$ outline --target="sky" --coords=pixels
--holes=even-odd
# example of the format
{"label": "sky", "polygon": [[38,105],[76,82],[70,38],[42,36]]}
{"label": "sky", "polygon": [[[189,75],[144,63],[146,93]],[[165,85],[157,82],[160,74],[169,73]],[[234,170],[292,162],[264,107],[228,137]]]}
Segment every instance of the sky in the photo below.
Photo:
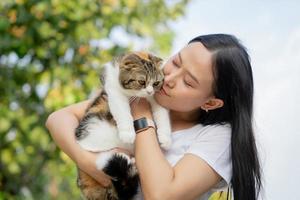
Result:
{"label": "sky", "polygon": [[254,125],[257,142],[263,168],[264,190],[260,199],[273,200],[280,200],[284,199],[295,200],[300,200],[299,186],[300,171],[300,129],[297,123],[300,123],[300,117],[296,114],[300,112],[300,105],[296,103],[300,101],[300,1],[267,0],[261,1],[213,0],[193,0],[187,7],[185,16],[172,24],[172,28],[176,31],[176,35],[173,46],[172,54],[174,54],[187,44],[189,40],[198,35],[214,33],[225,33],[232,34],[239,38],[247,48],[250,55],[253,72],[255,92],[254,93]]}

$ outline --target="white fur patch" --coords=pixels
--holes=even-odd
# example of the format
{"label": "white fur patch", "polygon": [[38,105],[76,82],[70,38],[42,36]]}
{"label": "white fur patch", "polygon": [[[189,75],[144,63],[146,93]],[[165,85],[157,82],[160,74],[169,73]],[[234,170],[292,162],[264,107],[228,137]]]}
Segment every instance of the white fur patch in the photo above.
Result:
{"label": "white fur patch", "polygon": [[99,154],[96,160],[96,167],[98,170],[102,170],[107,164],[110,159],[111,159],[114,154],[114,152],[110,151],[106,152],[103,152]]}
{"label": "white fur patch", "polygon": [[101,120],[95,117],[94,117],[90,119],[89,120],[87,129],[89,133],[87,136],[82,139],[77,141],[80,145],[80,146],[89,151],[96,152],[108,150],[113,148],[119,145],[120,141],[120,140],[117,134],[117,130],[115,126],[112,125],[105,121],[101,121]]}
{"label": "white fur patch", "polygon": [[135,163],[135,159],[133,156],[130,161],[132,165],[132,167],[129,173],[130,173],[130,177],[131,175],[132,177],[138,173],[138,171]]}
{"label": "white fur patch", "polygon": [[102,170],[107,164],[110,159],[115,155],[117,155],[124,158],[127,161],[128,165],[131,164],[132,160],[128,155],[124,153],[111,151],[106,151],[108,152],[104,152],[100,153],[96,160],[96,167],[98,170]]}

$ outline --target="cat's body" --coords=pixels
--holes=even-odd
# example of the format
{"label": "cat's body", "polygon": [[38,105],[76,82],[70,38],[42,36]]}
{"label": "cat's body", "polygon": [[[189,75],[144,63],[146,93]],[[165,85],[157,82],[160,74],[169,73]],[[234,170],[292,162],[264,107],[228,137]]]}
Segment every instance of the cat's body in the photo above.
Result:
{"label": "cat's body", "polygon": [[134,96],[137,97],[145,97],[151,105],[154,121],[156,122],[158,139],[162,147],[166,149],[170,147],[171,143],[171,130],[169,120],[168,111],[157,104],[153,98],[154,92],[159,90],[163,82],[163,75],[160,67],[161,63],[161,59],[146,53],[137,52],[128,54],[119,58],[113,65],[107,65],[105,69],[104,80],[104,88],[87,110],[85,115],[76,130],[76,137],[77,141],[84,149],[94,152],[102,152],[96,162],[97,168],[103,171],[115,179],[112,180],[113,185],[109,188],[103,188],[89,176],[83,172],[79,170],[78,185],[86,199],[132,199],[137,192],[138,184],[138,176],[136,168],[134,164],[134,159],[130,159],[126,154],[120,153],[114,153],[110,150],[116,147],[120,147],[133,152],[133,145],[135,138],[135,132],[133,126],[133,120],[130,110],[130,98]]}

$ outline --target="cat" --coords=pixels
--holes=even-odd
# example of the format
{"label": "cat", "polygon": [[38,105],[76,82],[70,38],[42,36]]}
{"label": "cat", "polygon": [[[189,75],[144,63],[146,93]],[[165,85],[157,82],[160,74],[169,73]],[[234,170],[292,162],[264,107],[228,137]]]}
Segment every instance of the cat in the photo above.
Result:
{"label": "cat", "polygon": [[107,174],[112,177],[112,185],[108,188],[101,187],[97,182],[84,172],[78,169],[78,178],[77,183],[82,192],[83,196],[87,199],[110,199],[114,200],[121,199],[133,199],[138,189],[139,180],[134,158],[130,158],[126,153],[117,153],[111,150],[116,147],[124,148],[133,153],[135,136],[136,136],[133,125],[133,120],[130,110],[130,101],[132,97],[143,97],[147,99],[151,105],[153,116],[157,129],[157,134],[161,147],[167,150],[171,144],[171,130],[168,110],[160,106],[154,99],[153,94],[161,89],[164,77],[161,67],[162,63],[162,59],[146,52],[131,52],[115,59],[112,64],[106,65],[101,80],[104,87],[100,93],[87,109],[85,115],[80,121],[75,133],[76,139],[80,146],[86,150],[94,152],[101,152],[96,161],[96,165],[97,169],[102,170]]}

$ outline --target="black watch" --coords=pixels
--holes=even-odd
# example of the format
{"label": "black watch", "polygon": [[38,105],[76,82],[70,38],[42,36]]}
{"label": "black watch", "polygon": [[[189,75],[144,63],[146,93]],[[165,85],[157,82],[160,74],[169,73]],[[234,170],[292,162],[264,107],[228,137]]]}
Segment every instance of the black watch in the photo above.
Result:
{"label": "black watch", "polygon": [[134,128],[136,133],[138,133],[142,131],[146,130],[152,127],[153,128],[155,129],[156,127],[154,121],[149,119],[145,117],[141,118],[136,120],[134,120],[133,124],[134,122]]}

